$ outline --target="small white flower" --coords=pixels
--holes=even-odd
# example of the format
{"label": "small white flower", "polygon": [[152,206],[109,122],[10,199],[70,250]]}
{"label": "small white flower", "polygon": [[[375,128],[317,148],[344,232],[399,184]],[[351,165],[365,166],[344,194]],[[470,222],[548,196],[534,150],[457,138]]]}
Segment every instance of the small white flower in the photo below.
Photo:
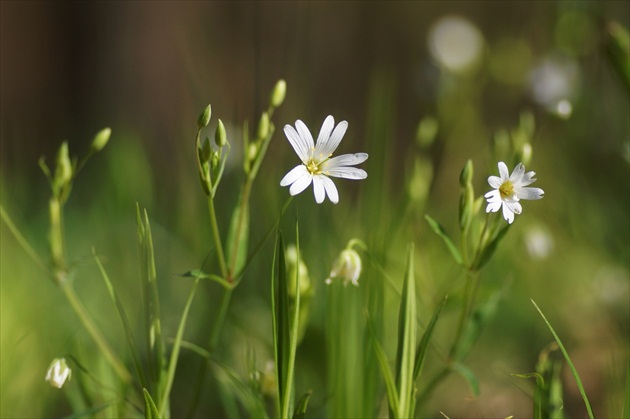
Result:
{"label": "small white flower", "polygon": [[541,188],[525,187],[535,181],[535,172],[532,171],[525,173],[525,166],[521,163],[518,164],[510,176],[507,166],[504,162],[498,162],[500,177],[492,176],[488,177],[488,182],[495,190],[488,192],[484,195],[488,203],[486,212],[496,212],[502,207],[503,217],[511,224],[514,220],[514,214],[519,214],[523,211],[519,200],[523,199],[528,200],[534,200],[541,199],[545,193]]}
{"label": "small white flower", "polygon": [[71,378],[71,370],[67,364],[65,358],[55,358],[51,363],[48,370],[46,375],[45,380],[50,383],[53,387],[60,388],[64,385],[65,381]]}
{"label": "small white flower", "polygon": [[340,143],[348,125],[347,121],[341,121],[335,128],[333,116],[328,116],[322,126],[315,145],[309,130],[301,120],[296,120],[295,127],[285,124],[284,131],[289,141],[302,163],[287,173],[280,182],[281,186],[290,186],[289,192],[293,196],[299,194],[312,183],[316,202],[322,204],[326,195],[335,205],[339,200],[338,192],[335,185],[329,176],[348,179],[358,180],[367,178],[367,173],[363,170],[352,166],[362,163],[369,157],[367,153],[346,154],[335,157],[331,156]]}
{"label": "small white flower", "polygon": [[350,248],[345,248],[340,254],[334,264],[329,277],[325,281],[326,284],[331,284],[334,278],[338,278],[343,279],[343,284],[346,285],[351,282],[355,286],[359,285],[358,281],[362,270],[362,263],[359,254],[354,250]]}

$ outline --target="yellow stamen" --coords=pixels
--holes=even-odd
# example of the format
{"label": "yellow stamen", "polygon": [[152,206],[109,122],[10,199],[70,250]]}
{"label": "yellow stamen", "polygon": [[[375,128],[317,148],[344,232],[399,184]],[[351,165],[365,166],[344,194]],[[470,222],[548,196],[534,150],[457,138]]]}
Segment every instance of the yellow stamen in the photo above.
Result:
{"label": "yellow stamen", "polygon": [[514,187],[510,180],[506,180],[499,188],[500,195],[502,199],[504,199],[508,197],[511,197],[514,193]]}

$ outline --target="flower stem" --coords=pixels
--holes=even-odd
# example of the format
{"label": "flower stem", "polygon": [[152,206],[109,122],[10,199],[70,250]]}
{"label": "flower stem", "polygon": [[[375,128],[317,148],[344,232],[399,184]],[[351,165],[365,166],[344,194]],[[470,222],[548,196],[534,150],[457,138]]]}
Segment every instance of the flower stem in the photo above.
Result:
{"label": "flower stem", "polygon": [[66,280],[64,272],[59,272],[57,280],[63,290],[64,294],[86,330],[95,342],[107,360],[124,383],[129,383],[131,380],[131,375],[124,365],[112,350],[99,329],[93,321],[85,308],[81,303],[70,283]]}
{"label": "flower stem", "polygon": [[20,245],[25,251],[41,269],[50,274],[52,273],[49,267],[43,261],[35,251],[24,237],[19,230],[15,225],[10,217],[1,204],[0,206],[0,216],[7,226]]}
{"label": "flower stem", "polygon": [[209,214],[213,238],[216,250],[222,277],[227,280],[228,280],[229,273],[227,268],[226,261],[223,251],[222,243],[219,230],[217,221],[215,208],[214,203],[214,199],[212,196],[208,196],[208,202]]}

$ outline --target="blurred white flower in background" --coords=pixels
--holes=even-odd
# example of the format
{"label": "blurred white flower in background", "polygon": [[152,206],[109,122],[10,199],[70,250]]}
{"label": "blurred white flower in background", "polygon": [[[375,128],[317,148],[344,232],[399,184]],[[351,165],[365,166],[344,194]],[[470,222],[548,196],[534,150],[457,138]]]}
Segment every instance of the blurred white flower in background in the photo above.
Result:
{"label": "blurred white flower in background", "polygon": [[472,23],[468,20],[462,17],[453,15],[449,15],[441,18],[435,22],[429,32],[428,39],[429,50],[434,60],[441,66],[453,72],[464,72],[474,67],[480,60],[484,45],[484,39],[479,29]]}
{"label": "blurred white flower in background", "polygon": [[553,238],[549,232],[541,226],[536,226],[529,229],[525,234],[525,242],[528,253],[532,259],[544,259],[548,257],[553,250],[554,246]]}
{"label": "blurred white flower in background", "polygon": [[533,99],[544,107],[549,111],[565,119],[571,116],[573,108],[572,102],[577,94],[579,85],[580,75],[578,65],[574,60],[568,58],[548,57],[541,61],[538,65],[533,68],[530,74],[530,88]]}
{"label": "blurred white flower in background", "polygon": [[65,382],[71,378],[71,370],[67,364],[65,358],[55,358],[51,363],[47,372],[45,379],[48,382],[55,388],[62,388]]}
{"label": "blurred white flower in background", "polygon": [[358,253],[353,248],[345,248],[340,254],[334,264],[329,277],[325,281],[326,284],[331,284],[334,278],[342,279],[344,285],[351,283],[355,286],[359,285],[358,281],[362,270],[362,262]]}

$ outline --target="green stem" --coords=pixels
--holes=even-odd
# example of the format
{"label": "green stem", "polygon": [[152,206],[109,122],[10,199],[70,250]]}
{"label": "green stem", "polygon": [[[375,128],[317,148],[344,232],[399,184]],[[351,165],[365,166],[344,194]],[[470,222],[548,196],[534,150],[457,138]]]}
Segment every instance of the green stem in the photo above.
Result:
{"label": "green stem", "polygon": [[223,250],[222,243],[219,230],[217,221],[215,208],[214,203],[214,198],[209,195],[208,200],[209,215],[210,219],[213,238],[219,262],[221,273],[224,279],[228,280],[229,272],[227,268],[226,261]]}
{"label": "green stem", "polygon": [[[243,193],[241,197],[239,216],[236,232],[232,249],[231,248],[230,272],[234,272],[236,268],[236,264],[238,253],[238,248],[241,240],[241,236],[244,222],[245,213],[245,209],[248,204],[249,198],[251,191],[251,187],[253,183],[254,177],[248,177],[243,187]],[[228,278],[228,281],[231,282],[231,278]]]}
{"label": "green stem", "polygon": [[[65,295],[73,309],[79,318],[84,327],[95,342],[107,360],[124,383],[129,383],[131,380],[131,375],[124,365],[115,354],[106,341],[100,330],[93,321],[85,308],[81,303],[70,283],[63,277],[59,277],[58,281]],[[64,275],[61,271],[58,275]]]}
{"label": "green stem", "polygon": [[48,273],[52,275],[53,274],[47,265],[39,256],[20,232],[2,205],[0,205],[0,215],[3,220],[11,232],[18,242],[18,243],[33,260],[41,269]]}

